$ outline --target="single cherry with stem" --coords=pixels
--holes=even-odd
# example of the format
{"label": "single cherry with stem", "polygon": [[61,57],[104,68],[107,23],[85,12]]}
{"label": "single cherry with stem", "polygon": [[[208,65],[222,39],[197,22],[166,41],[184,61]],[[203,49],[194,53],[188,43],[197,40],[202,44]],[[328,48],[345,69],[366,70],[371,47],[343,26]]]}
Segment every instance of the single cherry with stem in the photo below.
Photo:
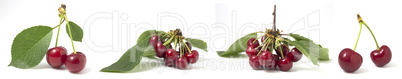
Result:
{"label": "single cherry with stem", "polygon": [[69,24],[67,16],[66,16],[65,9],[62,9],[65,11],[61,11],[60,13],[65,16],[65,17],[64,17],[67,23],[67,27],[68,27],[69,34],[73,49],[74,52],[70,54],[66,57],[66,60],[65,65],[68,70],[73,73],[76,73],[81,71],[85,68],[86,62],[86,56],[81,52],[76,52],[73,41],[72,39],[73,39],[71,32],[70,24]]}
{"label": "single cherry with stem", "polygon": [[67,56],[67,50],[62,46],[57,46],[58,42],[58,39],[60,28],[59,26],[64,22],[64,15],[61,15],[60,17],[60,21],[58,25],[52,29],[57,28],[58,28],[58,30],[57,34],[55,47],[48,50],[46,54],[46,59],[49,65],[53,67],[54,68],[61,67],[65,62],[65,60]]}
{"label": "single cherry with stem", "polygon": [[[359,22],[360,22],[360,28],[362,23],[363,24],[364,24],[370,32],[376,44],[377,49],[372,51],[370,55],[371,58],[374,63],[377,67],[381,67],[387,64],[391,61],[392,57],[392,53],[390,49],[387,45],[382,45],[384,46],[379,47],[378,43],[373,33],[367,24],[364,22],[359,14],[357,14]],[[360,32],[359,33],[360,35]]]}

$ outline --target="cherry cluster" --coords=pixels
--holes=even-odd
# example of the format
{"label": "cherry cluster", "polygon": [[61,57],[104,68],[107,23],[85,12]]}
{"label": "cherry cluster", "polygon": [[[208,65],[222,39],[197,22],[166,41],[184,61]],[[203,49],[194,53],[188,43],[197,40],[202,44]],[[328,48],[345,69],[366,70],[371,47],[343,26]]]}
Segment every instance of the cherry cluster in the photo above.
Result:
{"label": "cherry cluster", "polygon": [[[294,61],[295,62],[296,62],[300,60],[302,56],[302,54],[298,49],[294,48],[293,49],[289,51],[288,47],[286,44],[282,44],[276,49],[270,46],[273,44],[266,40],[267,38],[268,37],[264,36],[261,39],[262,42],[263,40],[263,44],[261,46],[256,38],[250,38],[247,43],[246,55],[247,54],[249,58],[249,63],[252,68],[257,70],[264,69],[274,69],[278,66],[281,71],[287,71],[291,69]],[[273,54],[271,50],[274,49],[275,49],[276,54]]]}
{"label": "cherry cluster", "polygon": [[[182,40],[183,38],[180,30],[176,30],[171,31],[171,36],[167,37],[165,38],[167,39],[161,39],[161,37],[157,35],[150,37],[149,42],[149,44],[153,46],[155,50],[155,53],[158,58],[163,58],[164,60],[165,66],[171,67],[175,67],[179,69],[185,69],[190,63],[193,64],[197,62],[199,58],[199,54],[196,50],[192,50],[192,47],[190,43],[189,42],[185,42]],[[175,47],[171,47],[173,46],[170,44],[174,42],[168,41],[173,39],[177,39],[179,43],[175,43]],[[176,48],[177,45],[179,50],[180,51],[177,51],[173,48]]]}

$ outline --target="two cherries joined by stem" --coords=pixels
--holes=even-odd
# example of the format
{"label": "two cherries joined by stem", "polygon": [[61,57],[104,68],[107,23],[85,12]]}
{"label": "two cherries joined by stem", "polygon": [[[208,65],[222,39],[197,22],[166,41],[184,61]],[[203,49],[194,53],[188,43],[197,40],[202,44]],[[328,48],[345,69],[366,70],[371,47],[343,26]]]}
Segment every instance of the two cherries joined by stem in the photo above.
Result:
{"label": "two cherries joined by stem", "polygon": [[360,28],[359,33],[354,49],[346,48],[341,51],[338,57],[338,61],[341,68],[346,72],[353,72],[359,69],[363,61],[362,56],[356,52],[355,51],[357,44],[359,40],[360,35],[362,28],[362,24],[364,24],[368,29],[372,35],[375,41],[377,49],[372,51],[370,55],[371,58],[374,63],[377,67],[381,67],[387,64],[391,61],[392,55],[390,48],[386,45],[384,45],[380,47],[379,46],[375,37],[373,33],[369,27],[362,19],[359,14],[357,14],[358,20],[360,24]]}

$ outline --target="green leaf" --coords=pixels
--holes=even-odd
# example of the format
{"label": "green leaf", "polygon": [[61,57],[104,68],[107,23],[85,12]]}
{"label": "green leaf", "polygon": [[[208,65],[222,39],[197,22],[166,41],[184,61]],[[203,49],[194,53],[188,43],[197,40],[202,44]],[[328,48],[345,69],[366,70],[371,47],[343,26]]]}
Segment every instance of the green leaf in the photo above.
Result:
{"label": "green leaf", "polygon": [[218,55],[223,57],[233,55],[235,55],[245,51],[247,47],[247,41],[251,38],[257,38],[257,33],[251,33],[249,34],[245,36],[244,36],[236,41],[225,51],[217,51]]}
{"label": "green leaf", "polygon": [[149,45],[145,48],[143,56],[147,57],[156,56],[154,47],[150,45]]}
{"label": "green leaf", "polygon": [[9,66],[13,66],[15,67],[24,69],[31,68],[37,65],[41,62],[49,47],[51,41],[52,35],[52,28],[48,26],[35,26],[24,30],[21,32],[14,38],[11,49],[11,53],[12,59],[9,65]]}
{"label": "green leaf", "polygon": [[328,48],[324,48],[320,45],[315,43],[310,39],[302,36],[298,34],[294,34],[290,33],[289,35],[295,39],[297,41],[301,42],[307,46],[310,47],[310,51],[311,49],[310,53],[315,56],[319,58],[319,60],[329,60],[328,52],[329,52]]}
{"label": "green leaf", "polygon": [[136,45],[134,46],[125,52],[118,61],[109,66],[102,69],[101,72],[125,72],[130,71],[134,68],[141,62],[142,58],[143,51],[141,51],[141,47],[138,45]]}
{"label": "green leaf", "polygon": [[200,49],[206,52],[208,52],[207,49],[207,43],[202,40],[198,39],[185,38],[187,39],[184,39],[192,45],[192,46]]}
{"label": "green leaf", "polygon": [[304,44],[298,41],[289,41],[289,45],[290,44],[294,46],[303,54],[308,58],[311,60],[314,65],[318,65],[318,60],[316,56],[314,56],[310,55],[310,49]]}
{"label": "green leaf", "polygon": [[[83,36],[83,31],[80,26],[79,26],[75,23],[71,21],[68,22],[70,27],[71,33],[73,39],[71,40],[76,41],[82,42]],[[70,38],[71,39],[69,32],[70,34],[70,32],[68,27],[66,23],[66,30],[67,34]]]}
{"label": "green leaf", "polygon": [[163,31],[150,30],[146,30],[148,31],[143,32],[137,40],[137,44],[142,42],[146,42],[142,45],[139,46],[143,47],[147,47],[149,45],[149,41],[150,37],[152,37],[154,35],[158,34],[162,35],[166,33]]}

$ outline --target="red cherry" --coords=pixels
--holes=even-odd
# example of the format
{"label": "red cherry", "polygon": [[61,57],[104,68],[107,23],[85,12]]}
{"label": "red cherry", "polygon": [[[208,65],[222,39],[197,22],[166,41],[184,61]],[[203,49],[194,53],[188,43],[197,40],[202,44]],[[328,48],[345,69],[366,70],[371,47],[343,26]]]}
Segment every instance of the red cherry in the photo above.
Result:
{"label": "red cherry", "polygon": [[65,66],[70,72],[75,73],[79,72],[85,68],[86,62],[86,57],[83,53],[79,52],[76,52],[76,54],[72,53],[68,55],[66,59]]}
{"label": "red cherry", "polygon": [[382,46],[381,46],[380,50],[373,50],[370,55],[371,58],[374,63],[377,67],[381,67],[387,64],[391,61],[392,55],[391,51],[389,47],[385,45],[384,45]]}
{"label": "red cherry", "polygon": [[164,57],[165,66],[172,67],[173,67],[175,63],[174,64],[174,60],[169,60],[165,58]]}
{"label": "red cherry", "polygon": [[55,47],[48,50],[46,56],[47,61],[49,65],[55,68],[60,67],[65,63],[65,60],[67,56],[67,51],[64,47],[60,46],[56,47]]}
{"label": "red cherry", "polygon": [[187,58],[183,56],[184,57],[180,57],[176,59],[175,66],[179,69],[185,69],[187,67],[188,63],[188,62]]}
{"label": "red cherry", "polygon": [[254,55],[253,55],[249,57],[249,63],[252,68],[256,70],[258,70],[262,69],[261,65],[259,61],[258,56]]}
{"label": "red cherry", "polygon": [[[259,46],[259,43],[258,40],[257,41],[255,41],[256,40],[256,38],[250,38],[247,43],[248,46],[254,46],[254,47],[258,47]],[[254,41],[255,41],[255,42]],[[254,42],[254,43],[253,43]]]}
{"label": "red cherry", "polygon": [[293,48],[287,55],[287,57],[291,59],[293,62],[297,62],[298,61],[302,58],[302,54],[297,48]]}
{"label": "red cherry", "polygon": [[154,47],[155,47],[156,43],[159,41],[159,37],[155,35],[156,36],[151,36],[149,40],[149,44]]}
{"label": "red cherry", "polygon": [[[288,55],[286,54],[289,53],[289,48],[284,44],[281,45],[282,49],[281,47],[283,55],[284,56]],[[277,55],[281,56],[281,52],[279,51],[279,47],[276,49],[275,50],[277,54]]]}
{"label": "red cherry", "polygon": [[159,40],[156,44],[155,48],[155,52],[157,57],[162,58],[164,57],[167,50],[167,47],[163,45],[164,44],[160,41]]}
{"label": "red cherry", "polygon": [[168,49],[166,53],[165,59],[170,60],[175,60],[178,56],[177,52],[173,49]]}
{"label": "red cherry", "polygon": [[267,51],[264,51],[262,52],[258,55],[259,61],[262,66],[266,66],[264,67],[271,69],[269,68],[274,68],[276,66],[275,61],[271,52]]}
{"label": "red cherry", "polygon": [[248,46],[246,50],[246,55],[247,53],[248,57],[250,57],[254,55],[257,55],[258,53],[258,51],[256,50],[254,46]]}
{"label": "red cherry", "polygon": [[199,58],[199,54],[196,50],[192,50],[191,53],[186,53],[185,56],[187,59],[189,63],[193,64],[197,62]]}
{"label": "red cherry", "polygon": [[359,69],[363,61],[363,60],[360,54],[359,54],[352,50],[348,48],[344,48],[346,49],[343,49],[340,53],[338,57],[338,61],[341,68],[346,72],[353,72]]}
{"label": "red cherry", "polygon": [[291,69],[293,65],[293,63],[291,59],[287,57],[282,58],[278,63],[278,66],[281,71],[287,71]]}

